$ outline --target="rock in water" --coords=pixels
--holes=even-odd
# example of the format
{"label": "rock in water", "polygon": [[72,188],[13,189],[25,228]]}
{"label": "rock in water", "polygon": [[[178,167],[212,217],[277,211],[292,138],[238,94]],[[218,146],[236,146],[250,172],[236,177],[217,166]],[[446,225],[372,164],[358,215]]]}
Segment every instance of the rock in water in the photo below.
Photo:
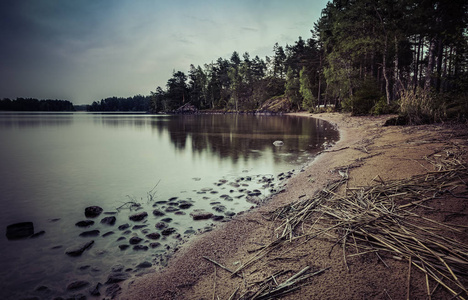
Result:
{"label": "rock in water", "polygon": [[75,290],[83,288],[89,285],[90,283],[87,281],[74,281],[67,286],[67,290]]}
{"label": "rock in water", "polygon": [[67,255],[72,256],[79,256],[86,250],[91,247],[94,243],[94,241],[90,241],[86,243],[73,248],[68,249],[66,252]]}
{"label": "rock in water", "polygon": [[149,215],[145,212],[143,212],[129,216],[129,219],[132,221],[141,221],[147,217]]}
{"label": "rock in water", "polygon": [[92,206],[85,208],[85,216],[88,218],[94,218],[100,215],[103,211],[103,209],[101,207],[97,206]]}
{"label": "rock in water", "polygon": [[114,225],[116,221],[116,217],[112,216],[108,217],[106,217],[101,220],[101,223],[104,224],[112,226]]}
{"label": "rock in water", "polygon": [[12,224],[7,226],[6,235],[7,239],[9,240],[13,240],[25,238],[30,236],[34,234],[34,226],[32,222],[21,222],[23,223],[18,223]]}
{"label": "rock in water", "polygon": [[80,221],[75,224],[75,226],[80,227],[88,227],[94,225],[94,221],[90,220],[82,220],[84,221]]}
{"label": "rock in water", "polygon": [[191,213],[190,212],[190,216],[194,219],[192,220],[199,220],[210,219],[213,215],[212,213],[204,211],[195,211]]}
{"label": "rock in water", "polygon": [[100,232],[99,230],[93,230],[89,231],[86,231],[79,234],[79,236],[84,237],[88,237],[97,236],[101,233]]}

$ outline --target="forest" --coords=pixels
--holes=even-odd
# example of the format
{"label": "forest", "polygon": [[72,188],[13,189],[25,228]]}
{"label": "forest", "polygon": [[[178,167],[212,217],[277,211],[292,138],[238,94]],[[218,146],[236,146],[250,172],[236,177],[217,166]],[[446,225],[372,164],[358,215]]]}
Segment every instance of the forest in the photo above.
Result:
{"label": "forest", "polygon": [[150,107],[151,97],[149,96],[135,95],[136,96],[126,98],[120,97],[111,97],[103,99],[99,102],[95,101],[90,105],[87,108],[88,111],[96,112],[103,111],[149,111]]}
{"label": "forest", "polygon": [[439,0],[335,0],[329,2],[311,31],[311,37],[305,40],[301,36],[294,44],[282,46],[277,43],[273,46],[273,54],[264,58],[234,51],[230,58],[221,58],[201,66],[190,65],[188,72],[174,71],[166,85],[151,92],[150,108],[151,112],[172,111],[188,103],[199,109],[245,112],[267,109],[272,100],[282,101],[287,110],[343,110],[356,114],[377,114],[398,112],[414,123],[429,122],[447,118],[465,118],[468,111],[468,42],[467,17],[468,5],[466,0],[443,1]]}
{"label": "forest", "polygon": [[6,98],[4,99],[0,99],[0,111],[76,111],[73,105],[70,101],[64,100],[49,100],[51,99],[44,100],[40,100],[33,98],[18,98],[14,100]]}

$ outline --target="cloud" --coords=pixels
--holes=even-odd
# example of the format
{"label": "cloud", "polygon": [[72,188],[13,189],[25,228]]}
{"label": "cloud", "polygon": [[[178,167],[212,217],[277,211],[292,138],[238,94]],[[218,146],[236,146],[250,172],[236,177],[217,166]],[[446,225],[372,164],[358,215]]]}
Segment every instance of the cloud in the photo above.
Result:
{"label": "cloud", "polygon": [[190,64],[201,65],[214,61],[219,57],[229,58],[233,51],[249,52],[252,57],[270,55],[275,41],[280,44],[293,43],[300,35],[306,40],[310,35],[309,31],[327,1],[321,0],[322,4],[318,4],[317,15],[314,20],[311,1],[301,0],[286,3],[278,0],[198,1],[179,0],[165,1],[82,0],[78,1],[45,0],[37,1],[33,0],[11,1],[0,1],[0,66],[0,98],[9,97],[65,98],[77,103],[88,103],[109,96],[131,96],[135,94],[148,94],[158,86],[164,87],[173,70],[187,71]]}

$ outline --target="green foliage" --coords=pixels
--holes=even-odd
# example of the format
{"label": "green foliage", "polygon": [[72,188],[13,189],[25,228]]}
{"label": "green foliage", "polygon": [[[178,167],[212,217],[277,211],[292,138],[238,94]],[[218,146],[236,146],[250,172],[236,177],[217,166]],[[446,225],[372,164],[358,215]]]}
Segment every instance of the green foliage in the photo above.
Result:
{"label": "green foliage", "polygon": [[285,89],[285,95],[289,100],[290,101],[292,106],[299,110],[301,105],[302,99],[300,92],[300,86],[299,79],[295,76],[293,71],[290,67],[287,72],[286,78]]}
{"label": "green foliage", "polygon": [[301,105],[303,109],[308,110],[306,111],[312,112],[314,111],[317,104],[317,100],[313,93],[312,88],[312,86],[310,78],[307,73],[305,67],[303,67],[300,72],[299,83],[300,81],[300,87],[299,91],[302,96],[303,100]]}
{"label": "green foliage", "polygon": [[398,112],[398,103],[394,102],[387,104],[387,102],[386,98],[382,96],[375,104],[373,108],[371,110],[371,114],[374,115],[394,114]]}
{"label": "green foliage", "polygon": [[[284,47],[276,43],[273,47],[272,56],[262,59],[257,56],[252,59],[249,53],[240,54],[235,50],[229,58],[219,58],[202,68],[191,65],[188,78],[180,71],[173,74],[166,87],[152,94],[152,109],[160,111],[175,109],[188,102],[200,109],[226,109],[238,111],[256,110],[275,96],[285,95],[293,109],[322,110],[316,104],[333,104],[332,109],[341,108],[354,114],[381,114],[394,112],[397,104],[410,116],[423,115],[432,120],[443,117],[440,107],[449,107],[448,112],[465,107],[466,98],[460,97],[467,91],[468,61],[467,17],[468,2],[464,0],[442,1],[424,1],[404,0],[400,1],[376,0],[371,2],[364,0],[343,1],[337,0],[328,2],[312,32],[312,38],[306,39],[299,37],[297,41]],[[424,87],[433,91],[430,97],[438,106],[433,108],[421,92],[409,93],[414,87]],[[449,101],[448,95],[453,99],[465,99],[458,102]]]}
{"label": "green foliage", "polygon": [[371,79],[363,81],[352,96],[343,101],[343,109],[352,113],[352,115],[363,115],[370,114],[375,106],[383,96],[376,82]]}

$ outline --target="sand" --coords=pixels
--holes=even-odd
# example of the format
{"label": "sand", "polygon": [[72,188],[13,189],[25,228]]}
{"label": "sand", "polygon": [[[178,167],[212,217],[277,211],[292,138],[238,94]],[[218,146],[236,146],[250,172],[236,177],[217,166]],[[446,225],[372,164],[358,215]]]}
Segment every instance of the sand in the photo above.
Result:
{"label": "sand", "polygon": [[[373,253],[348,258],[345,264],[341,247],[333,247],[336,241],[325,236],[302,244],[296,243],[281,248],[282,254],[272,253],[242,271],[243,278],[232,277],[230,273],[202,257],[206,256],[233,271],[254,255],[257,249],[274,241],[278,223],[269,220],[270,212],[291,202],[309,198],[331,181],[341,178],[338,169],[347,169],[349,173],[349,187],[369,185],[377,175],[382,181],[407,178],[413,175],[424,174],[433,167],[421,158],[454,144],[467,151],[468,146],[468,127],[464,125],[436,125],[389,127],[382,126],[389,116],[369,117],[352,117],[346,114],[328,113],[313,115],[335,125],[340,132],[340,141],[332,148],[323,152],[302,172],[289,180],[283,193],[275,195],[267,204],[238,216],[213,231],[195,237],[178,250],[165,269],[136,278],[122,284],[122,293],[116,298],[125,300],[142,299],[229,299],[237,289],[234,299],[246,292],[258,289],[255,284],[281,270],[290,270],[288,277],[307,266],[315,270],[327,268],[323,273],[308,280],[308,284],[281,299],[427,299],[425,277],[422,272],[413,269],[408,278],[408,262],[384,257],[385,264]],[[449,199],[450,207],[459,214],[452,214],[451,222],[468,225],[468,201],[466,197]],[[431,299],[452,299],[451,295],[442,288],[435,288]],[[447,212],[431,216],[442,220],[447,219]],[[468,244],[468,231],[464,230],[463,242]],[[306,118],[311,114],[300,113]]]}

